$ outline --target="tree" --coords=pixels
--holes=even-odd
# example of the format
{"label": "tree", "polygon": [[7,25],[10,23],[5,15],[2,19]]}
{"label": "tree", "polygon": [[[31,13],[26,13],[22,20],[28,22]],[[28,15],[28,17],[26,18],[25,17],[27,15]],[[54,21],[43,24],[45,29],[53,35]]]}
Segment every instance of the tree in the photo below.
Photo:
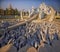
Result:
{"label": "tree", "polygon": [[8,15],[8,10],[7,7],[4,14],[7,15]]}
{"label": "tree", "polygon": [[19,13],[16,7],[15,11],[15,15],[18,15]]}
{"label": "tree", "polygon": [[0,9],[0,15],[4,15],[4,10],[2,9]]}

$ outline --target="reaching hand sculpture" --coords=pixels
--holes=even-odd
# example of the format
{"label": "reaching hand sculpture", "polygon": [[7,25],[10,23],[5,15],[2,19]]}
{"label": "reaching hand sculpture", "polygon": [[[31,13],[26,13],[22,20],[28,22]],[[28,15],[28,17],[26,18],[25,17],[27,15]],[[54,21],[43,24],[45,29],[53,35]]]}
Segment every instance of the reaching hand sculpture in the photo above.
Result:
{"label": "reaching hand sculpture", "polygon": [[[55,17],[55,11],[51,6],[47,6],[45,3],[42,3],[39,8],[40,10],[39,9],[40,17],[41,19],[42,17],[42,15],[43,13],[47,15],[48,19],[49,22],[53,21]],[[44,17],[44,16],[43,15],[43,17]],[[48,18],[48,16],[49,16],[49,17]]]}

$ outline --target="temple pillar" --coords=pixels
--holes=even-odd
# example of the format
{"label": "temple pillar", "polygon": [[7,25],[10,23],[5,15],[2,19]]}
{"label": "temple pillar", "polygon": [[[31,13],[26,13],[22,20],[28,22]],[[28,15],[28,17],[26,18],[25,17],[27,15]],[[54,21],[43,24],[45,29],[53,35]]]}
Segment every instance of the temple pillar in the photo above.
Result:
{"label": "temple pillar", "polygon": [[20,14],[21,17],[21,20],[23,20],[22,11],[20,12],[21,16]]}

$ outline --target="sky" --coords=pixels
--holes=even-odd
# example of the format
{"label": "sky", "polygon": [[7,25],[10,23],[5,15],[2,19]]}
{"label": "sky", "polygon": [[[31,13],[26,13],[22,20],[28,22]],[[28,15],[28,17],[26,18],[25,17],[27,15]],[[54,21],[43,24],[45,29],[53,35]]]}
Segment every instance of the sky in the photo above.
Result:
{"label": "sky", "polygon": [[14,9],[17,8],[18,10],[25,9],[27,10],[32,8],[33,5],[34,7],[35,8],[39,7],[39,5],[43,2],[45,2],[45,4],[52,6],[55,10],[60,11],[60,0],[0,0],[0,7],[4,9],[6,9],[9,5],[10,3]]}

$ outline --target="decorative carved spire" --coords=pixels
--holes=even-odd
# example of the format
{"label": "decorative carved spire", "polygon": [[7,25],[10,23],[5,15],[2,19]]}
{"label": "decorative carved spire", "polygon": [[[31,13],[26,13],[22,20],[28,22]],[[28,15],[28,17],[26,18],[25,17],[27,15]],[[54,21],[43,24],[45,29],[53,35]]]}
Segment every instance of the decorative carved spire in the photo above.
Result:
{"label": "decorative carved spire", "polygon": [[32,13],[34,11],[34,7],[32,5]]}

